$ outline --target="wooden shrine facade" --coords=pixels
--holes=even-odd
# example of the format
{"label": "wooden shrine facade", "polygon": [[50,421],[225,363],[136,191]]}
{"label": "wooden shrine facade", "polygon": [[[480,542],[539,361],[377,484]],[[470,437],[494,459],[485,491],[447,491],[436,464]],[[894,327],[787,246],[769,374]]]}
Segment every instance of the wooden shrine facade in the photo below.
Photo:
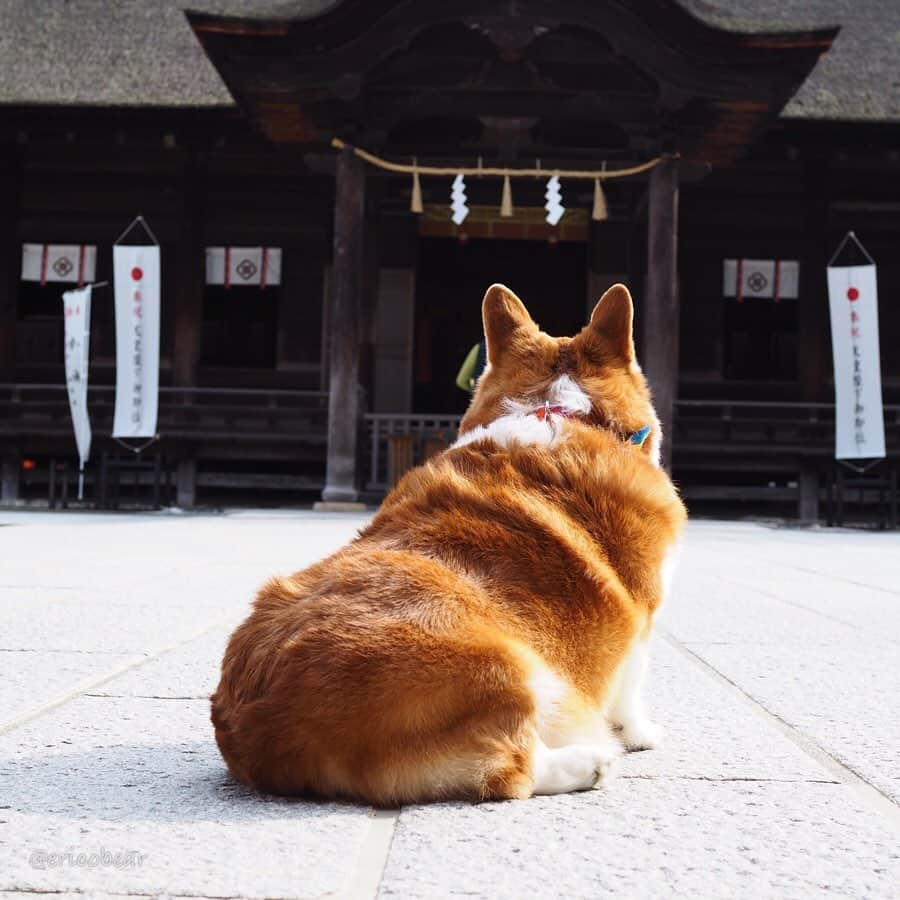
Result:
{"label": "wooden shrine facade", "polygon": [[[563,168],[559,161],[586,156],[597,161],[669,154],[665,162],[651,171],[646,189],[647,249],[643,358],[664,430],[670,431],[678,369],[678,292],[677,269],[678,195],[681,168],[731,163],[778,113],[834,37],[832,32],[747,37],[707,27],[668,0],[585,4],[568,0],[554,3],[465,0],[444,4],[350,0],[312,20],[253,21],[198,14],[188,17],[209,56],[245,114],[274,142],[316,146],[335,136],[389,153],[435,153],[457,158],[462,148],[501,163],[543,155],[547,169]],[[366,225],[364,164],[345,146],[337,161],[330,354],[330,406],[326,502],[357,500],[357,383]]]}
{"label": "wooden shrine facade", "polygon": [[[551,331],[578,327],[590,303],[611,280],[628,280],[637,296],[642,361],[673,443],[675,473],[706,467],[722,440],[685,438],[672,421],[676,400],[828,401],[830,364],[823,288],[826,251],[842,228],[871,226],[875,254],[897,236],[894,126],[785,124],[776,117],[836,34],[830,31],[749,35],[717,30],[689,16],[674,0],[630,2],[451,2],[440,4],[346,0],[324,16],[302,20],[250,20],[190,14],[191,25],[239,108],[207,111],[8,108],[0,112],[0,381],[5,385],[61,384],[61,359],[53,352],[52,288],[23,284],[18,269],[22,242],[85,242],[98,246],[98,280],[109,276],[111,240],[137,211],[150,220],[163,246],[162,373],[171,457],[185,502],[215,483],[322,487],[328,501],[355,501],[366,484],[364,414],[457,413],[466,402],[449,377],[478,335],[480,294],[491,280],[509,280]],[[349,150],[331,150],[333,136],[396,160],[438,164],[558,168],[618,168],[663,155],[666,161],[647,175],[607,186],[608,220],[590,222],[590,185],[562,184],[568,212],[556,231],[540,222],[544,183],[515,183],[515,218],[498,217],[499,183],[468,179],[472,217],[458,229],[446,220],[450,180],[423,180],[424,214],[410,213],[410,181],[368,168]],[[741,257],[799,260],[800,299],[758,306],[722,296],[722,261]],[[204,283],[204,251],[216,246],[281,248],[283,265],[279,286],[228,289]],[[0,439],[7,474],[27,457],[65,454],[68,436],[41,424],[38,407],[25,412],[21,398]],[[98,293],[94,308],[91,379],[99,390],[113,381],[112,302]],[[751,345],[772,328],[785,335],[783,347]]]}

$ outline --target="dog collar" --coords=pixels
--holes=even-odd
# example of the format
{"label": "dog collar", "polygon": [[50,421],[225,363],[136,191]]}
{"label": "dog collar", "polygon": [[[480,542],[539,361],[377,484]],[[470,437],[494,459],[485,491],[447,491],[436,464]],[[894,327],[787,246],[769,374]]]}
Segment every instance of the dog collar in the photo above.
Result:
{"label": "dog collar", "polygon": [[[544,405],[533,410],[530,414],[535,416],[539,421],[549,421],[551,416],[559,416],[563,418],[574,418],[578,415],[561,406],[553,406],[547,401]],[[649,435],[651,429],[651,425],[646,425],[628,436],[629,442],[637,447],[641,446]]]}
{"label": "dog collar", "polygon": [[560,406],[550,406],[549,401],[543,406],[537,408],[530,413],[541,421],[548,420],[551,415],[557,415],[566,418],[573,418],[575,414],[571,412],[564,407]]}
{"label": "dog collar", "polygon": [[640,429],[632,433],[629,437],[631,443],[637,446],[641,446],[649,435],[651,429],[651,425],[645,425]]}

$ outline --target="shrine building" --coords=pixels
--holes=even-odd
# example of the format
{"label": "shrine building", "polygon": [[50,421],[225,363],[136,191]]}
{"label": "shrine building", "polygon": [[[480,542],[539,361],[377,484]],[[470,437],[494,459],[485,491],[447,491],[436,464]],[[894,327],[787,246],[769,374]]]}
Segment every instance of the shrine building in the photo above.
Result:
{"label": "shrine building", "polygon": [[[8,0],[0,33],[0,451],[3,503],[58,498],[76,459],[63,376],[61,292],[77,282],[112,282],[112,244],[138,213],[161,244],[162,298],[159,440],[135,458],[110,439],[115,377],[115,331],[112,287],[94,289],[89,404],[94,437],[87,496],[101,506],[137,500],[190,505],[376,501],[407,468],[450,444],[469,396],[454,383],[462,361],[481,336],[480,306],[485,287],[500,280],[518,293],[543,329],[557,335],[577,332],[606,286],[623,280],[635,295],[639,360],[651,384],[666,437],[666,460],[692,511],[794,516],[811,521],[823,515],[835,479],[833,386],[825,264],[847,230],[854,230],[878,264],[881,348],[889,470],[900,466],[900,58],[900,5],[870,0],[567,0],[443,0],[193,0],[45,3]],[[554,171],[642,169],[630,177],[602,179],[603,211],[598,215],[594,181],[560,178],[562,218],[547,223],[547,177],[511,178],[512,202],[502,207],[503,178],[465,176],[467,216],[457,225],[451,207],[452,175],[413,177],[366,161],[356,149],[400,166]]]}

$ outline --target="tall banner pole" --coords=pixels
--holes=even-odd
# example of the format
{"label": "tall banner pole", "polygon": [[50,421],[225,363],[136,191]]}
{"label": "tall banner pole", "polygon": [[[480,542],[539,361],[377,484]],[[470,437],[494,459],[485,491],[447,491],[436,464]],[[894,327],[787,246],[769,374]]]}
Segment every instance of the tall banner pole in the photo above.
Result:
{"label": "tall banner pole", "polygon": [[[146,439],[138,448],[126,445],[137,454],[157,437],[160,324],[160,248],[155,236],[143,218],[139,215],[116,241],[113,248],[116,333],[116,386],[113,437],[121,443],[129,439]],[[123,245],[122,240],[139,225],[152,243]]]}
{"label": "tall banner pole", "polygon": [[81,289],[64,292],[62,296],[64,313],[65,352],[64,357],[68,399],[79,460],[78,499],[83,500],[84,466],[89,459],[92,435],[87,406],[90,323],[92,285]]}
{"label": "tall banner pole", "polygon": [[[834,366],[835,406],[835,459],[840,460],[869,460],[873,463],[885,457],[885,441],[880,363],[877,282],[875,262],[852,231],[846,235],[829,262],[827,274]],[[868,262],[861,265],[839,265],[837,261],[851,242]]]}

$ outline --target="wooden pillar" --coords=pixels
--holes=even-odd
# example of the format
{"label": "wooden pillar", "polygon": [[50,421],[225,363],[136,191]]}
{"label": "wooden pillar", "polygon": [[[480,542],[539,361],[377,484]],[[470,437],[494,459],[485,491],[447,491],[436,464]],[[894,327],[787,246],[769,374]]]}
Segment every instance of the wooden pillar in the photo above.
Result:
{"label": "wooden pillar", "polygon": [[362,274],[364,263],[365,174],[362,161],[346,146],[337,159],[333,257],[330,283],[329,336],[329,398],[326,483],[322,496],[324,504],[356,504],[358,499],[357,476],[357,463],[359,424],[359,356],[362,322]]}
{"label": "wooden pillar", "polygon": [[20,483],[21,455],[17,452],[8,449],[0,465],[0,503],[12,505],[19,499]]}
{"label": "wooden pillar", "polygon": [[802,399],[806,401],[818,402],[834,400],[828,381],[831,371],[830,344],[830,318],[828,301],[826,268],[829,255],[826,227],[829,203],[828,189],[831,179],[824,163],[814,160],[808,164],[806,173],[804,247],[800,269],[800,288],[798,304],[798,373]]}
{"label": "wooden pillar", "polygon": [[[16,333],[21,251],[18,229],[22,177],[20,156],[14,148],[10,148],[0,156],[0,381],[14,381],[16,366]],[[19,499],[21,458],[18,447],[7,444],[0,460],[0,503],[14,504]]]}
{"label": "wooden pillar", "polygon": [[[828,381],[831,374],[830,327],[826,271],[828,256],[826,224],[828,220],[829,190],[832,180],[825,158],[814,158],[806,164],[805,187],[804,249],[801,257],[797,328],[798,376],[801,396],[804,401],[825,402],[833,400],[833,393]],[[799,476],[800,494],[798,508],[799,519],[805,523],[813,523],[819,520],[820,472],[823,468],[816,457],[810,456],[801,460]]]}
{"label": "wooden pillar", "polygon": [[176,472],[176,503],[179,508],[192,508],[196,501],[196,460],[189,458],[183,458],[178,461]]}
{"label": "wooden pillar", "polygon": [[[175,331],[173,343],[173,382],[176,387],[196,387],[201,348],[202,314],[205,279],[204,216],[206,182],[205,167],[195,152],[190,151],[185,163],[182,197],[182,224],[176,251],[177,279],[175,293]],[[196,462],[191,447],[182,447],[176,468],[177,504],[184,508],[194,507],[196,498]]]}
{"label": "wooden pillar", "polygon": [[670,157],[651,171],[648,192],[648,210],[647,273],[642,309],[643,329],[643,355],[641,363],[653,393],[654,405],[663,428],[662,465],[671,472],[673,419],[674,402],[677,394],[679,363],[679,306],[677,260],[678,246],[678,161]]}
{"label": "wooden pillar", "polygon": [[183,187],[182,222],[176,253],[177,272],[174,346],[173,351],[173,380],[175,386],[190,387],[196,386],[201,347],[202,307],[205,281],[204,214],[205,169],[195,152],[191,152],[185,163]]}
{"label": "wooden pillar", "polygon": [[807,524],[815,524],[819,518],[819,472],[814,463],[804,463],[799,473],[799,487],[798,516],[800,521]]}
{"label": "wooden pillar", "polygon": [[[363,262],[362,277],[360,281],[360,323],[357,379],[362,389],[360,397],[364,407],[358,413],[362,413],[371,408],[375,387],[375,335],[379,272],[378,259],[378,228],[368,227],[368,219],[364,210],[363,239]],[[372,185],[366,185],[365,189],[370,192]],[[371,205],[370,199],[366,205]]]}
{"label": "wooden pillar", "polygon": [[21,253],[21,244],[18,233],[18,223],[22,180],[20,158],[15,149],[10,149],[0,157],[0,381],[13,381],[16,364],[15,342]]}

